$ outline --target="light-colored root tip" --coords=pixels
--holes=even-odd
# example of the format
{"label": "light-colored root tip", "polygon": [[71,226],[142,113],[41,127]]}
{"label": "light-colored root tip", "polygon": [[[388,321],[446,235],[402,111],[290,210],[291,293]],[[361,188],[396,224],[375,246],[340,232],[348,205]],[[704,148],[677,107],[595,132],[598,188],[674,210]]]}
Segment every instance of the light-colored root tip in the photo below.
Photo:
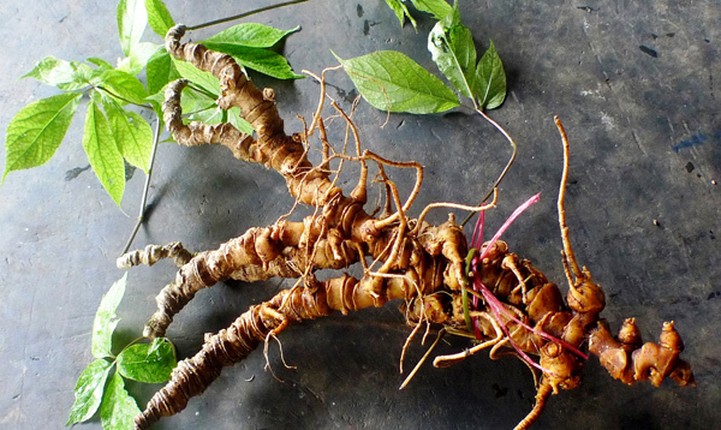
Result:
{"label": "light-colored root tip", "polygon": [[[577,278],[582,277],[582,272],[577,262],[570,239],[570,234],[566,219],[565,206],[565,193],[568,181],[570,161],[570,147],[566,132],[561,121],[558,116],[554,116],[554,121],[557,127],[561,137],[563,146],[563,171],[559,189],[558,206],[559,225],[561,230],[563,244],[564,260],[564,266],[568,266],[573,275]],[[571,288],[576,284],[567,271],[566,274]]]}
{"label": "light-colored root tip", "polygon": [[526,430],[536,422],[540,416],[545,406],[546,401],[552,392],[552,388],[550,384],[544,381],[539,387],[536,396],[536,401],[533,408],[522,421],[517,424],[514,430]]}

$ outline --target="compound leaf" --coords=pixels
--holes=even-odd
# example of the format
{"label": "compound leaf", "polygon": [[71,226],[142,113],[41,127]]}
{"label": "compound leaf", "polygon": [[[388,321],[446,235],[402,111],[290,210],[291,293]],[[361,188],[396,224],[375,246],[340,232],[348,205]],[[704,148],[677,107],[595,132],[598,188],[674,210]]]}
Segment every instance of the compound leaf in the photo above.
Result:
{"label": "compound leaf", "polygon": [[102,403],[100,409],[100,416],[103,430],[125,430],[134,428],[134,418],[141,413],[141,412],[134,399],[130,396],[125,388],[123,379],[118,373],[114,373],[110,380],[103,396]]}
{"label": "compound leaf", "polygon": [[118,355],[117,360],[118,372],[125,377],[136,381],[148,383],[161,383],[168,380],[173,369],[177,363],[175,354],[175,350],[171,342],[166,338],[156,338],[150,343],[136,344],[126,348]]}
{"label": "compound leaf", "polygon": [[419,114],[445,112],[459,105],[458,99],[451,89],[421,66],[404,54],[396,51],[377,51],[366,55],[350,59],[339,59],[343,67],[363,97],[375,108],[392,112],[405,112]]}
{"label": "compound leaf", "polygon": [[82,94],[78,93],[68,93],[45,98],[24,107],[17,113],[8,126],[6,133],[6,160],[3,179],[12,171],[30,168],[44,164],[53,156],[63,139],[75,113]]}
{"label": "compound leaf", "polygon": [[86,116],[82,144],[92,167],[96,175],[105,189],[119,207],[124,191],[125,185],[125,170],[123,158],[117,147],[108,122],[94,99],[91,99]]}
{"label": "compound leaf", "polygon": [[85,421],[91,418],[98,409],[102,401],[104,387],[110,371],[112,364],[104,359],[96,359],[85,368],[78,379],[74,390],[75,400],[72,406],[66,425],[71,425]]}

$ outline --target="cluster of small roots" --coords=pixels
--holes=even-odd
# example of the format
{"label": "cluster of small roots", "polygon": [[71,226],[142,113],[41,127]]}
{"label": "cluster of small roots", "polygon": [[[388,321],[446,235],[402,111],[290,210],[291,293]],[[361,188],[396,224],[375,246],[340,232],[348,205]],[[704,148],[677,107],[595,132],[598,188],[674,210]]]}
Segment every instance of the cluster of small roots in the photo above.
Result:
{"label": "cluster of small roots", "polygon": [[[345,314],[397,300],[412,331],[409,341],[421,326],[471,339],[470,347],[456,354],[438,356],[432,361],[436,367],[449,366],[488,348],[491,358],[512,353],[530,365],[537,385],[536,404],[516,428],[527,428],[538,418],[550,393],[578,386],[587,351],[596,356],[613,377],[630,384],[647,379],[657,387],[668,376],[682,386],[694,383],[689,364],[678,357],[684,347],[672,321],[665,323],[658,342],[643,343],[634,319],[628,319],[615,337],[599,315],[606,303],[603,290],[575,260],[566,225],[563,198],[568,169],[568,142],[561,124],[557,121],[564,146],[564,173],[559,200],[559,216],[564,246],[563,261],[569,288],[566,296],[530,262],[509,251],[508,244],[496,238],[481,245],[475,236],[472,251],[452,213],[444,224],[432,225],[424,221],[428,211],[438,207],[484,212],[496,202],[476,207],[447,203],[430,204],[413,219],[408,215],[419,192],[424,172],[420,163],[391,161],[363,148],[351,116],[332,102],[333,117],[345,125],[347,137],[339,151],[328,140],[324,120],[325,78],[321,76],[321,98],[311,124],[295,135],[286,134],[271,89],[258,90],[230,56],[212,51],[197,43],[180,43],[186,29],[179,25],[169,31],[165,47],[172,55],[218,77],[222,93],[217,102],[222,109],[237,107],[256,132],[253,136],[243,134],[229,123],[214,125],[183,121],[179,98],[187,82],[177,81],[168,87],[163,117],[176,142],[187,146],[214,144],[226,146],[240,160],[262,165],[281,174],[297,204],[310,207],[312,214],[294,222],[286,214],[270,226],[253,228],[213,250],[192,254],[177,243],[132,252],[118,259],[119,266],[150,265],[163,258],[173,258],[179,267],[175,280],[166,286],[157,297],[157,310],[147,323],[144,334],[149,338],[163,336],[173,318],[199,291],[227,279],[250,282],[276,278],[296,279],[294,286],[245,311],[226,329],[207,337],[200,352],[178,363],[169,382],[150,401],[135,421],[136,429],[146,429],[162,417],[179,413],[191,398],[203,392],[225,367],[238,362],[290,325],[339,313]],[[415,187],[403,198],[386,172],[392,169],[412,169],[416,175]],[[385,202],[371,214],[365,209],[370,166],[385,195]],[[344,163],[356,163],[360,168],[358,183],[347,196],[337,184]],[[363,268],[362,276],[343,275],[320,281],[315,274],[322,269],[343,269],[358,263]],[[309,161],[310,137],[319,142],[320,164]]]}

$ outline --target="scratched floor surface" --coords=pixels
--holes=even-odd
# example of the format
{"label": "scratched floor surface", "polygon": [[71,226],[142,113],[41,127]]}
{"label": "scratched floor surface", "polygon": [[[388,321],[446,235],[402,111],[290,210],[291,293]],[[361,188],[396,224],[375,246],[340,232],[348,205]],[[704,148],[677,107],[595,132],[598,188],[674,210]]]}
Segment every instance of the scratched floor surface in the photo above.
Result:
{"label": "scratched floor surface", "polygon": [[[627,386],[613,380],[593,360],[585,367],[582,387],[551,398],[537,428],[572,429],[721,429],[721,341],[721,255],[721,118],[717,90],[721,82],[721,4],[717,1],[676,2],[668,0],[527,2],[460,2],[463,19],[483,47],[492,38],[508,72],[509,96],[503,107],[491,114],[513,134],[519,144],[519,158],[502,186],[499,208],[488,215],[490,228],[497,227],[514,207],[534,193],[542,192],[542,201],[522,217],[505,236],[515,252],[534,261],[552,280],[563,281],[555,203],[561,168],[561,147],[551,118],[555,113],[563,118],[573,144],[568,204],[569,220],[578,255],[608,292],[605,316],[615,328],[626,317],[635,315],[648,341],[658,334],[662,321],[674,319],[686,342],[685,356],[697,372],[698,388]],[[9,174],[0,189],[0,385],[0,427],[16,429],[60,428],[67,418],[75,379],[91,358],[89,344],[94,312],[104,291],[122,274],[113,264],[132,227],[144,178],[138,171],[129,179],[122,213],[104,193],[90,170],[81,146],[82,121],[75,121],[58,153],[45,167]],[[426,365],[407,390],[399,391],[398,357],[408,332],[394,304],[382,309],[304,324],[281,335],[285,358],[298,369],[283,369],[276,345],[270,346],[270,363],[282,383],[265,371],[262,352],[227,371],[180,415],[163,421],[157,428],[322,428],[509,429],[529,411],[534,393],[529,372],[518,360],[489,361],[484,353],[451,369],[437,370]],[[222,148],[185,149],[163,143],[151,192],[152,216],[135,241],[137,246],[181,240],[193,250],[209,249],[255,225],[269,225],[292,205],[277,174],[233,161]],[[438,200],[472,203],[484,193],[509,155],[506,143],[487,123],[464,113],[424,117],[384,114],[361,104],[355,116],[366,146],[392,159],[415,159],[426,165],[426,182],[416,207]],[[93,55],[113,62],[119,55],[113,1],[1,3],[3,54],[0,58],[0,125],[4,129],[21,106],[56,93],[52,89],[20,77],[47,55],[76,61]],[[418,31],[401,27],[383,1],[315,1],[255,17],[257,21],[285,28],[301,25],[302,30],[288,39],[283,49],[296,70],[319,70],[337,64],[330,50],[345,58],[381,49],[399,49],[431,68],[425,37],[432,23],[421,19]],[[205,333],[223,328],[250,305],[271,296],[280,286],[279,281],[258,285],[220,285],[203,293],[179,316],[169,333],[183,356],[194,353]],[[154,307],[153,295],[173,277],[173,269],[165,265],[132,271],[121,311],[120,338],[133,339]],[[318,86],[309,79],[281,84],[259,78],[261,85],[273,85],[289,131],[301,129],[295,114],[310,116],[317,102]],[[241,12],[264,2],[166,1],[176,21],[195,24]],[[345,104],[356,95],[347,77],[331,73],[329,95]],[[132,392],[144,399],[159,387],[130,386]],[[423,346],[412,346],[409,362],[423,354]],[[411,178],[400,175],[395,178],[406,192]],[[336,128],[330,136],[339,142],[344,131]],[[447,353],[463,346],[458,343],[442,346]],[[97,420],[81,428],[101,428]]]}

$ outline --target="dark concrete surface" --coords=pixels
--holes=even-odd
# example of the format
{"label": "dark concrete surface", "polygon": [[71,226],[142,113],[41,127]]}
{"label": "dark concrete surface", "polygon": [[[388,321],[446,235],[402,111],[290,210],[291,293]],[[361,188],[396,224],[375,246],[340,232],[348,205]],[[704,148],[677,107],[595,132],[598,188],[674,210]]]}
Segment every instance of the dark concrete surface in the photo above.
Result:
{"label": "dark concrete surface", "polygon": [[[717,89],[721,80],[721,3],[717,1],[555,1],[461,2],[462,16],[480,44],[492,38],[506,65],[510,90],[507,103],[493,114],[518,140],[520,157],[502,187],[499,209],[489,214],[490,229],[496,228],[516,205],[540,190],[544,199],[516,223],[505,237],[516,252],[535,261],[554,281],[563,282],[555,204],[561,168],[561,149],[551,115],[562,116],[573,144],[568,212],[578,256],[605,288],[609,299],[604,315],[615,328],[625,317],[636,316],[646,339],[654,339],[663,321],[674,319],[686,342],[685,358],[693,364],[699,386],[682,390],[669,383],[657,390],[645,383],[631,388],[611,379],[593,359],[586,365],[582,387],[551,398],[537,429],[721,429],[721,343],[718,338],[721,327],[721,185],[721,125]],[[44,167],[10,174],[0,189],[0,429],[61,428],[67,417],[76,377],[90,360],[91,324],[101,296],[122,273],[113,264],[133,225],[144,177],[137,171],[128,183],[122,214],[88,170],[69,176],[88,164],[80,144],[82,123],[76,120],[58,154]],[[436,370],[427,365],[406,390],[400,391],[397,361],[408,331],[394,305],[381,309],[309,323],[290,329],[281,336],[285,357],[298,370],[283,369],[276,344],[270,345],[270,362],[282,384],[265,371],[262,352],[228,370],[180,415],[163,421],[157,428],[260,429],[295,428],[509,429],[529,411],[534,393],[529,372],[518,360],[489,361],[484,353],[451,369]],[[180,240],[195,251],[212,248],[252,226],[270,224],[291,206],[279,176],[235,161],[221,148],[186,149],[163,144],[151,192],[152,216],[135,241],[136,246]],[[416,211],[433,200],[473,203],[484,193],[508,156],[507,145],[493,129],[478,118],[463,114],[422,117],[392,114],[385,128],[386,115],[362,104],[355,115],[366,146],[394,159],[415,158],[426,166],[427,178]],[[40,1],[1,3],[0,120],[3,130],[20,107],[56,91],[20,77],[47,54],[75,61],[92,55],[113,61],[118,55],[113,1]],[[379,49],[399,49],[431,67],[424,40],[431,22],[421,19],[419,31],[402,29],[381,0],[346,2],[313,0],[307,4],[257,16],[255,20],[283,27],[301,25],[303,30],[289,38],[284,49],[294,68],[316,71],[335,63],[329,49],[346,58]],[[169,333],[184,357],[198,349],[204,333],[225,327],[248,306],[271,296],[282,285],[277,280],[260,285],[220,285],[203,293],[179,316]],[[166,264],[131,271],[118,337],[134,339],[154,307],[153,295],[173,277],[173,268]],[[290,131],[300,129],[294,114],[312,115],[319,87],[308,79],[274,85]],[[167,1],[176,21],[195,24],[241,12],[266,3]],[[338,73],[330,75],[330,96],[347,102],[354,95],[349,79]],[[145,400],[157,388],[131,385],[130,390]],[[409,364],[424,351],[417,343],[410,349]],[[395,177],[407,191],[409,177]],[[442,346],[447,353],[461,344]],[[81,428],[100,428],[97,421]]]}

